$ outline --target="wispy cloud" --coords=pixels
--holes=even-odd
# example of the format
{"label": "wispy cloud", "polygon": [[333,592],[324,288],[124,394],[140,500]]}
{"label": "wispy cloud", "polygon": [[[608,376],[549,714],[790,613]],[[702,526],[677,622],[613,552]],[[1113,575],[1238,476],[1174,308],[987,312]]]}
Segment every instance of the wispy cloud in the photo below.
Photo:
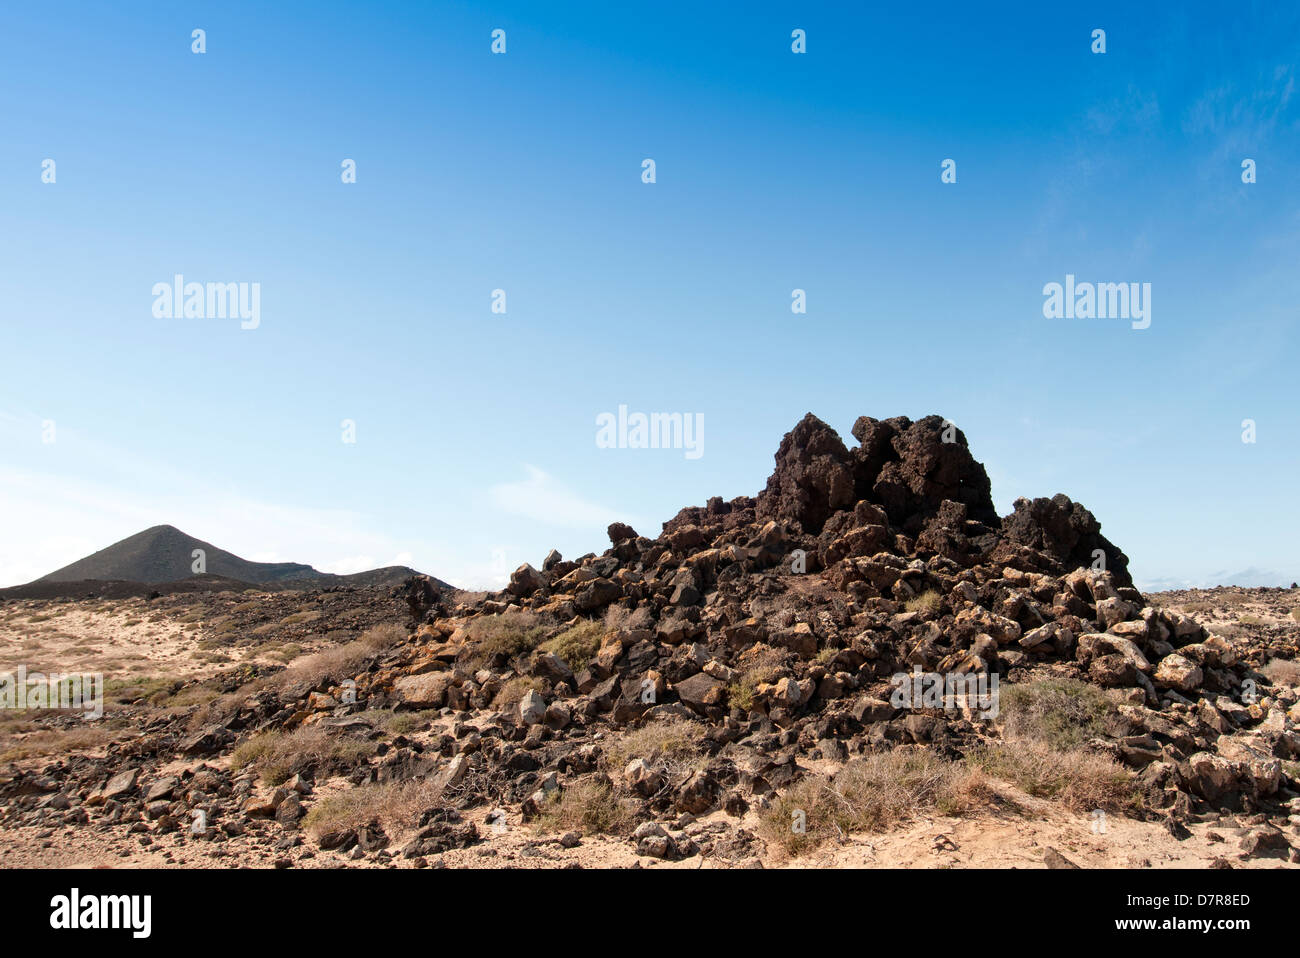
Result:
{"label": "wispy cloud", "polygon": [[548,473],[532,465],[524,464],[527,478],[493,485],[489,490],[490,499],[496,507],[511,514],[522,516],[537,522],[560,526],[593,527],[620,521],[635,521],[634,517],[622,516],[611,508],[586,500],[569,489]]}

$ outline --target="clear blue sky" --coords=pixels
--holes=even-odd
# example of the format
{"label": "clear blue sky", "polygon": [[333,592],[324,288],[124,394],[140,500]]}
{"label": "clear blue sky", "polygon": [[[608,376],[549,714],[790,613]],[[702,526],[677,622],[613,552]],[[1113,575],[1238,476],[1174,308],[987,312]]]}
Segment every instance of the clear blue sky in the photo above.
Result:
{"label": "clear blue sky", "polygon": [[[912,5],[501,3],[496,4],[43,3],[0,9],[0,309],[5,373],[0,385],[0,585],[27,580],[153,523],[168,523],[250,558],[291,559],[342,572],[401,560],[465,586],[500,583],[502,571],[556,546],[569,556],[605,548],[604,524],[622,517],[652,535],[679,507],[760,490],[783,432],[811,410],[847,435],[855,416],[946,415],[964,430],[1004,513],[1017,496],[1066,493],[1094,510],[1143,585],[1219,582],[1286,584],[1299,577],[1297,371],[1300,298],[1300,9],[1282,4]],[[1043,318],[1043,286],[1070,272],[1082,281],[1151,283],[1153,322]],[[181,272],[189,281],[261,283],[260,328],[222,319],[154,319],[151,288]],[[595,418],[619,408],[704,415],[704,452],[596,448]],[[792,289],[807,290],[808,313],[791,314]],[[790,52],[792,29],[807,30],[807,54]],[[1258,182],[1241,183],[1242,159],[1256,160]],[[506,30],[507,54],[491,54],[493,29]],[[344,158],[357,161],[357,183],[339,181]],[[489,311],[495,288],[507,291],[507,314]],[[206,30],[207,53],[191,53],[192,29]],[[957,161],[957,183],[939,182],[945,158]],[[641,182],[642,159],[656,160],[657,183]],[[1107,53],[1091,53],[1093,29],[1106,30]],[[356,421],[356,443],[341,442],[341,420]],[[56,160],[56,183],[41,183],[43,159]],[[1256,420],[1257,443],[1240,441],[1246,418]]]}

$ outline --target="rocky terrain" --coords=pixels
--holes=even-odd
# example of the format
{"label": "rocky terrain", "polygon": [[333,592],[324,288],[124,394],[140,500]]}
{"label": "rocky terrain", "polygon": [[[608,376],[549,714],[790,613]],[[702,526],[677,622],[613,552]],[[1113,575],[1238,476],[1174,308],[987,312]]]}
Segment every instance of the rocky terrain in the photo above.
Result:
{"label": "rocky terrain", "polygon": [[[811,413],[783,438],[763,492],[681,510],[654,539],[616,522],[603,553],[520,566],[500,594],[465,595],[418,576],[395,588],[341,588],[314,593],[180,594],[126,600],[169,622],[199,601],[225,617],[220,625],[235,658],[117,698],[97,727],[69,714],[19,712],[0,727],[0,865],[151,864],[304,867],[768,867],[785,865],[1286,867],[1300,861],[1300,665],[1300,591],[1225,589],[1144,596],[1133,587],[1126,558],[1087,509],[1064,496],[1017,501],[1010,516],[996,515],[986,474],[958,429],[939,417],[857,420],[852,448]],[[7,661],[33,663],[18,624],[79,602],[13,598],[5,601]],[[297,654],[270,655],[254,634],[268,624],[303,631]],[[962,681],[970,695],[899,697],[929,676]]]}

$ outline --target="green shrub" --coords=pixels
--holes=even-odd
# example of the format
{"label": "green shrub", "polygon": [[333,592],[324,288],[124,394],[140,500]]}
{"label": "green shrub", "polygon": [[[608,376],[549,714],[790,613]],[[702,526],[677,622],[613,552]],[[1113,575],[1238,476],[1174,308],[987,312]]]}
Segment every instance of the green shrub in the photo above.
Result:
{"label": "green shrub", "polygon": [[537,617],[528,612],[494,614],[473,619],[466,628],[467,638],[470,649],[469,658],[470,664],[480,665],[500,655],[512,658],[534,650],[540,645],[545,635],[545,629],[539,625]]}
{"label": "green shrub", "polygon": [[1000,718],[1008,739],[1041,742],[1053,749],[1064,752],[1077,748],[1090,739],[1119,736],[1126,733],[1127,724],[1119,713],[1116,702],[1096,686],[1072,679],[1050,679],[1030,683],[1001,685],[999,691]]}
{"label": "green shrub", "polygon": [[585,621],[568,629],[539,646],[539,651],[554,654],[565,662],[574,673],[584,669],[598,651],[605,632],[603,624],[592,621]]}

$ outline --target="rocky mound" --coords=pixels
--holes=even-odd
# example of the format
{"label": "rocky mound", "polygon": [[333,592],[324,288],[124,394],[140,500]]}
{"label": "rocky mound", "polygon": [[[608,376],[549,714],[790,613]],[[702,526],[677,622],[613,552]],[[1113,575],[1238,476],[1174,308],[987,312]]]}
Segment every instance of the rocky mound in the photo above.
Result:
{"label": "rocky mound", "polygon": [[[687,856],[724,840],[688,827],[694,816],[772,806],[819,761],[838,763],[910,748],[960,760],[1001,740],[1001,724],[967,703],[899,701],[900,675],[974,676],[1024,688],[1046,677],[1108,711],[1108,730],[1091,729],[1085,749],[1114,761],[1141,801],[1127,813],[1168,818],[1172,831],[1191,818],[1232,810],[1285,819],[1295,784],[1283,763],[1300,756],[1295,689],[1271,687],[1257,660],[1179,611],[1155,608],[1132,586],[1125,555],[1106,539],[1092,513],[1064,496],[1017,501],[1011,516],[996,516],[987,475],[959,430],[940,417],[857,420],[853,450],[811,413],[780,442],[774,471],[761,494],[684,509],[650,539],[622,523],[609,526],[610,549],[569,561],[553,551],[539,567],[519,566],[505,591],[457,605],[426,578],[413,580],[392,594],[414,619],[408,644],[372,656],[360,671],[324,675],[312,684],[258,691],[198,730],[160,729],[132,748],[131,767],[150,766],[177,752],[197,756],[225,750],[256,732],[361,726],[380,709],[442,715],[426,738],[401,736],[378,757],[342,769],[306,755],[290,769],[301,783],[346,772],[353,784],[428,779],[447,802],[404,853],[418,860],[453,842],[478,841],[458,812],[493,806],[528,820],[549,814],[569,796],[613,795],[639,809],[626,832],[644,855]],[[253,776],[235,774],[222,786],[231,799],[212,815],[274,814],[291,829],[305,810],[296,792],[257,797]],[[617,746],[633,732],[674,723],[689,729],[697,761],[674,765],[658,746],[628,755]],[[104,795],[109,768],[72,760],[40,776],[47,787],[71,777],[89,800]],[[379,822],[322,836],[323,846],[370,850],[383,845]],[[128,820],[144,808],[134,779],[111,797]],[[6,787],[9,795],[40,795],[31,775],[19,772]],[[158,813],[182,820],[190,808],[174,789]],[[755,840],[744,831],[726,838],[729,848]],[[1259,848],[1289,847],[1270,832]]]}

